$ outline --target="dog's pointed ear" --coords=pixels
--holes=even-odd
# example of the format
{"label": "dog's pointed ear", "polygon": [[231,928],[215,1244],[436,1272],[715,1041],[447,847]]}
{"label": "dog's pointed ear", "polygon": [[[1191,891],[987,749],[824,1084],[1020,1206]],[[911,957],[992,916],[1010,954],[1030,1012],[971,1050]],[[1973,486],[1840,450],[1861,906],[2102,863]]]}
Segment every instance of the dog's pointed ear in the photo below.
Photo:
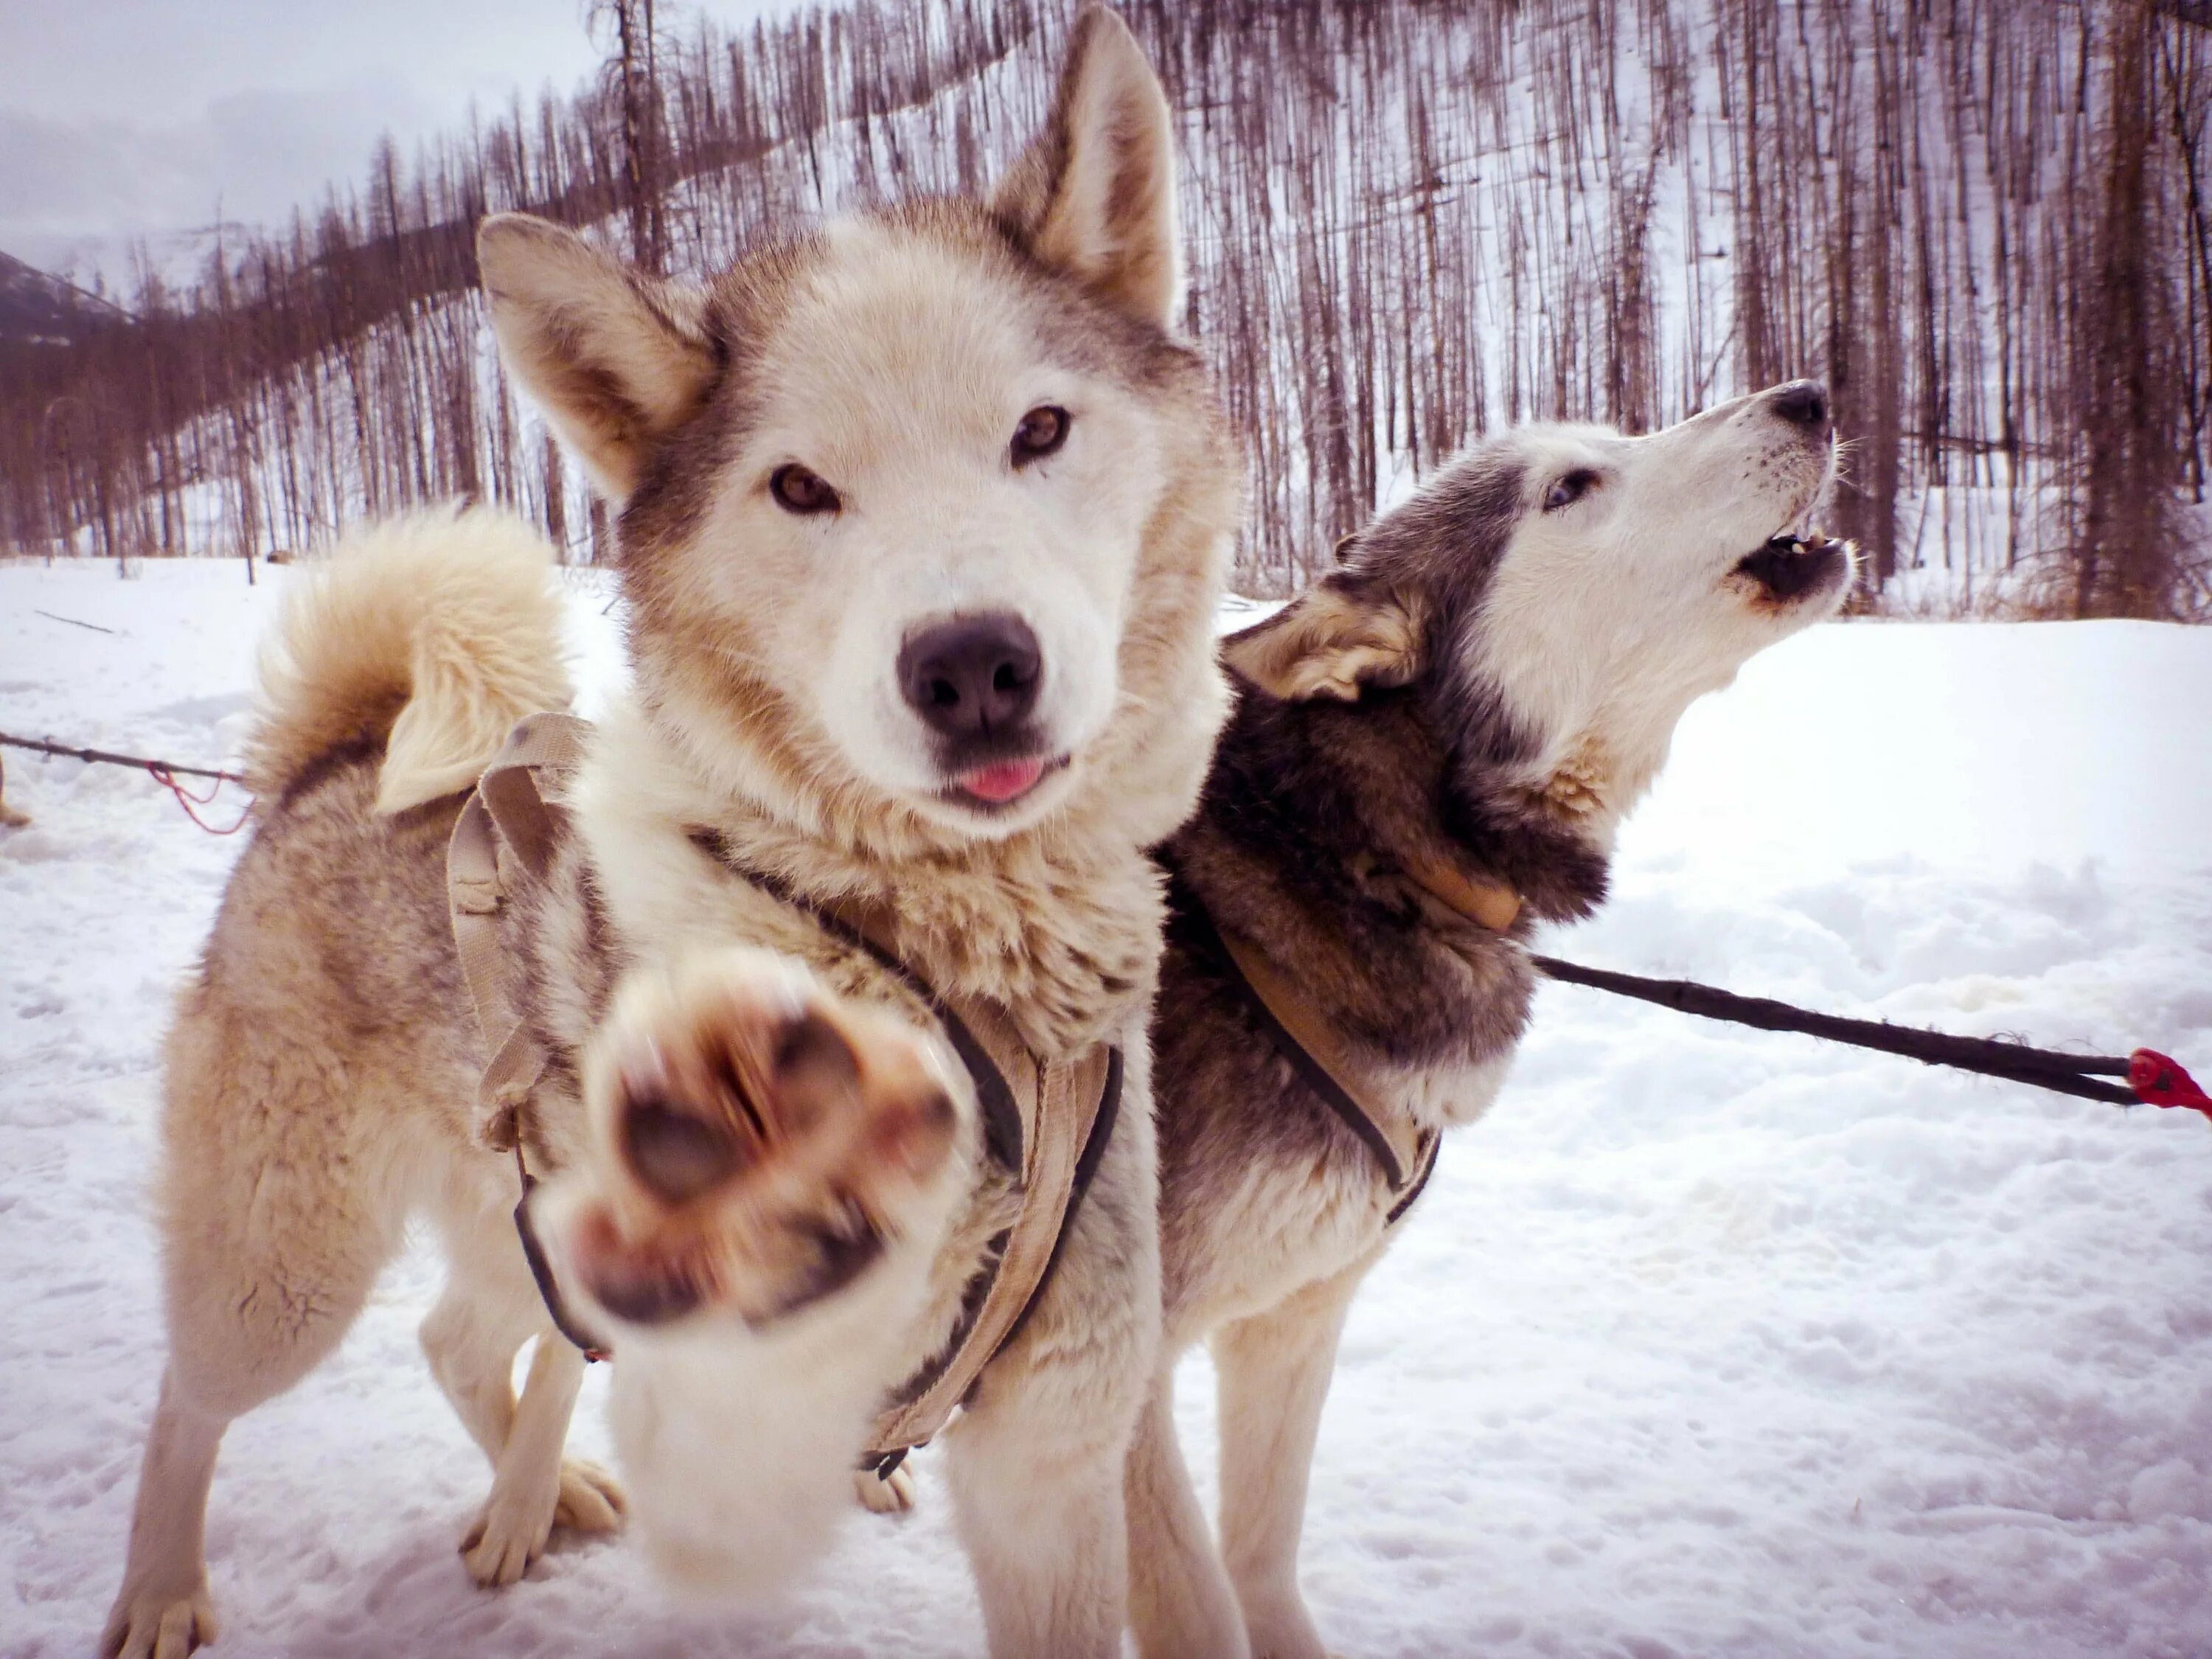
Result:
{"label": "dog's pointed ear", "polygon": [[1367,571],[1341,568],[1330,572],[1276,615],[1224,641],[1223,660],[1237,674],[1281,700],[1297,701],[1326,696],[1352,702],[1365,687],[1405,685],[1419,670],[1421,620],[1418,608],[1386,581]]}
{"label": "dog's pointed ear", "polygon": [[626,267],[570,230],[532,216],[505,212],[486,219],[478,231],[477,251],[482,282],[501,357],[605,493],[618,505],[635,488],[653,444],[696,411],[717,369],[717,354],[703,325],[704,295],[694,288],[651,278]]}
{"label": "dog's pointed ear", "polygon": [[1182,301],[1181,249],[1176,207],[1174,125],[1161,84],[1127,26],[1110,11],[1094,6],[1078,18],[1048,121],[993,193],[990,208],[1039,261],[1077,277],[1119,307],[1164,328],[1171,326]]}

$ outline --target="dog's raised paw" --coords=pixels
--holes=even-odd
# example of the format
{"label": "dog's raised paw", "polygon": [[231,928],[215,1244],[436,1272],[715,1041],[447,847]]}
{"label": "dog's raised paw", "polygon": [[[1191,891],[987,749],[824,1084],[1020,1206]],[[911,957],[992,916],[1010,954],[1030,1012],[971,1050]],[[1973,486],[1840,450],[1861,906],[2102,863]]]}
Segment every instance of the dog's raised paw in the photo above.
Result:
{"label": "dog's raised paw", "polygon": [[760,1328],[836,1293],[866,1270],[902,1233],[913,1206],[937,1187],[951,1158],[958,1119],[937,1055],[922,1036],[885,1011],[834,997],[798,964],[758,952],[728,951],[629,988],[611,1023],[604,1057],[592,1069],[599,1202],[583,1210],[568,1236],[568,1252],[584,1287],[616,1321],[656,1327],[702,1309],[730,1310]]}
{"label": "dog's raised paw", "polygon": [[204,1583],[192,1591],[180,1594],[132,1593],[127,1587],[111,1613],[100,1645],[100,1659],[182,1659],[216,1639],[218,1627]]}

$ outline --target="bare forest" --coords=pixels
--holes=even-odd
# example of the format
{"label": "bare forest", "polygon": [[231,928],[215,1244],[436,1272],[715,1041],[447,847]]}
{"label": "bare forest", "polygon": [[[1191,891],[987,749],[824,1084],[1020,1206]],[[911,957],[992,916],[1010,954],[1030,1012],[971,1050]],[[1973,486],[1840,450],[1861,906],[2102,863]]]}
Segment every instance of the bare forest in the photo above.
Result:
{"label": "bare forest", "polygon": [[[1869,549],[1870,603],[1887,608],[2189,617],[2211,615],[2212,5],[2185,0],[1124,0],[1183,123],[1191,328],[1212,358],[1248,447],[1250,497],[1239,585],[1281,592],[1328,560],[1334,538],[1484,429],[1522,417],[1601,418],[1643,430],[1747,389],[1802,374],[1828,380],[1851,451],[1831,525]],[[195,281],[88,303],[45,337],[0,344],[0,548],[27,554],[261,556],[317,542],[351,519],[460,495],[512,503],[583,561],[607,549],[605,517],[499,372],[473,292],[472,226],[486,212],[517,207],[586,227],[655,270],[699,272],[823,212],[884,197],[985,184],[1041,118],[1073,0],[945,0],[811,10],[734,34],[663,1],[602,0],[591,21],[609,48],[606,74],[580,95],[494,111],[408,155],[386,143],[365,173],[276,232],[217,246]]]}

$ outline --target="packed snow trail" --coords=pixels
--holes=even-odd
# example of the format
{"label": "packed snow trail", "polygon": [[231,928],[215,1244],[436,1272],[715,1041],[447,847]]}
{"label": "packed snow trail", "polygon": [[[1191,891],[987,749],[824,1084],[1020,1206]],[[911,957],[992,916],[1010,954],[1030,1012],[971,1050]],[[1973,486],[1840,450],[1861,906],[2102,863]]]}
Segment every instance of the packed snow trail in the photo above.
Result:
{"label": "packed snow trail", "polygon": [[[1321,1439],[1303,1559],[1311,1601],[1333,1647],[1361,1659],[1398,1656],[2191,1656],[2212,1652],[2212,1133],[2197,1114],[2112,1109],[1549,986],[1511,1082],[1489,1119],[1449,1140],[1430,1192],[1354,1309]],[[2115,1053],[2142,1042],[2212,1066],[2212,631],[2119,625],[1851,625],[1822,627],[1776,648],[1686,722],[1669,774],[1624,836],[1613,902],[1597,922],[1546,935],[1545,948],[1603,966],[1700,979],[1834,1011]],[[144,1212],[163,1024],[240,843],[203,836],[143,774],[7,754],[8,798],[35,822],[0,836],[0,1654],[78,1658],[91,1649],[119,1576],[138,1457],[161,1362],[156,1274]],[[438,1276],[427,1247],[398,1263],[333,1362],[231,1431],[215,1487],[208,1538],[222,1656],[973,1655],[981,1628],[934,1451],[922,1454],[923,1507],[903,1523],[854,1515],[841,1550],[783,1613],[745,1620],[674,1607],[619,1543],[556,1553],[512,1592],[472,1589],[454,1547],[489,1475],[430,1381],[413,1336]],[[236,754],[256,638],[289,572],[195,562],[143,568],[0,566],[0,728],[207,764]],[[579,575],[575,615],[585,678],[603,691],[617,671],[605,586]],[[1210,1376],[1194,1360],[1178,1404],[1193,1462],[1211,1487]],[[598,1377],[577,1419],[580,1448],[605,1455]]]}

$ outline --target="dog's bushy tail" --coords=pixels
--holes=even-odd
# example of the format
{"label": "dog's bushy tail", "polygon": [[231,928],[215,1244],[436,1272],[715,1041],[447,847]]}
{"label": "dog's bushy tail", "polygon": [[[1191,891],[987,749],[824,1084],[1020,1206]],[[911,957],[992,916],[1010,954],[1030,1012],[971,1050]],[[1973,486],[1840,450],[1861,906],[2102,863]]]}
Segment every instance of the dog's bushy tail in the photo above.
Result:
{"label": "dog's bushy tail", "polygon": [[367,530],[343,542],[290,593],[262,658],[260,708],[246,756],[246,781],[263,804],[273,804],[317,760],[345,744],[382,741],[385,750],[375,806],[380,813],[394,813],[470,787],[517,720],[532,713],[567,707],[573,692],[563,659],[561,592],[549,544],[521,520],[490,510],[448,508],[414,514]]}

